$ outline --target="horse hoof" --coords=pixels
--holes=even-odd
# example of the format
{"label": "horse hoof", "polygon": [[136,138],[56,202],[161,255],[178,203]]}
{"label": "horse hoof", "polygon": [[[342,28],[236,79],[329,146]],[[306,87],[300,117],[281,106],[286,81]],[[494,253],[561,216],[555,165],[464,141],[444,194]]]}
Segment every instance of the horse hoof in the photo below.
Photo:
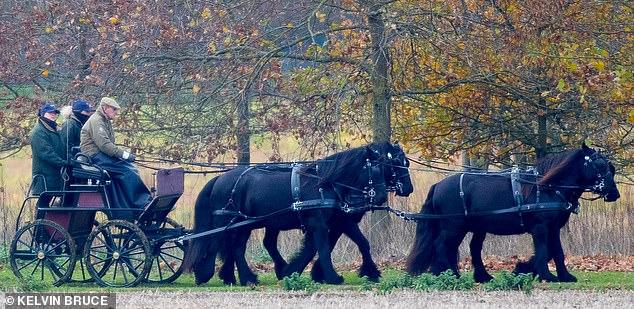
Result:
{"label": "horse hoof", "polygon": [[474,273],[474,281],[477,283],[485,283],[491,281],[494,277],[489,274],[485,272],[486,273]]}
{"label": "horse hoof", "polygon": [[516,265],[514,270],[513,271],[514,274],[528,274],[533,273],[534,268],[532,263],[530,262],[518,262]]}
{"label": "horse hoof", "polygon": [[539,279],[540,281],[551,282],[558,282],[558,278],[549,273],[543,275],[539,275]]}
{"label": "horse hoof", "polygon": [[236,282],[235,278],[232,280],[224,280],[223,278],[223,284],[226,285],[235,285],[237,284],[237,280]]}
{"label": "horse hoof", "polygon": [[569,273],[565,274],[561,276],[558,276],[559,283],[560,282],[576,282],[578,281],[576,277]]}
{"label": "horse hoof", "polygon": [[286,263],[282,264],[279,264],[281,265],[275,264],[275,274],[278,280],[282,280],[284,277],[284,268],[288,265]]}
{"label": "horse hoof", "polygon": [[380,280],[381,274],[380,272],[377,272],[373,273],[360,273],[358,274],[360,278],[366,277],[369,281],[377,283]]}
{"label": "horse hoof", "polygon": [[315,282],[319,283],[323,283],[326,282],[323,272],[318,263],[314,264],[311,270],[311,279]]}
{"label": "horse hoof", "polygon": [[344,278],[341,276],[337,275],[335,278],[331,279],[327,279],[325,280],[327,284],[331,284],[336,285],[342,284],[344,282]]}
{"label": "horse hoof", "polygon": [[256,278],[251,278],[243,281],[241,280],[240,284],[243,286],[248,286],[252,288],[257,285],[259,284],[259,280]]}

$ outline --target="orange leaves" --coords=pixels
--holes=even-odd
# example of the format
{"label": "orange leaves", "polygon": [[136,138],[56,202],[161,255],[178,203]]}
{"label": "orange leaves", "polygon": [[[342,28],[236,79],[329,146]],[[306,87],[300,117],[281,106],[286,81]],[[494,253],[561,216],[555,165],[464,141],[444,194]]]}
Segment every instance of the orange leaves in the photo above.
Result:
{"label": "orange leaves", "polygon": [[318,11],[317,12],[316,10],[315,15],[319,21],[319,22],[324,23],[326,20],[326,14],[322,12]]}
{"label": "orange leaves", "polygon": [[46,78],[47,77],[49,76],[49,71],[48,69],[44,69],[43,71],[42,69],[41,76]]}
{"label": "orange leaves", "polygon": [[116,16],[113,16],[108,19],[108,21],[109,21],[111,25],[118,25],[120,23],[120,19]]}
{"label": "orange leaves", "polygon": [[211,16],[211,10],[208,8],[204,8],[202,12],[201,13],[201,17],[204,19],[209,19]]}

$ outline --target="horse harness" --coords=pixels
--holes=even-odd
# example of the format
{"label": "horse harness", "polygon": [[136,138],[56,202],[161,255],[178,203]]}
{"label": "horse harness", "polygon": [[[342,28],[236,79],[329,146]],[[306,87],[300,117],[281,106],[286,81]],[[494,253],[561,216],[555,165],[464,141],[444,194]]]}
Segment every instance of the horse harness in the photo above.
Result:
{"label": "horse harness", "polygon": [[[408,213],[391,209],[387,209],[399,217],[405,220],[436,219],[477,216],[483,216],[516,213],[520,216],[520,225],[524,226],[523,217],[524,213],[547,211],[558,211],[562,210],[569,211],[576,214],[579,210],[579,203],[572,203],[567,201],[565,197],[560,191],[556,190],[555,193],[562,201],[558,202],[540,202],[541,191],[541,187],[535,183],[522,180],[520,176],[527,173],[522,173],[517,167],[511,168],[510,177],[512,192],[515,203],[514,207],[483,212],[470,212],[465,195],[464,184],[464,176],[471,173],[464,173],[460,174],[459,185],[459,195],[461,199],[464,212],[456,214],[438,214]],[[537,186],[535,203],[525,204],[522,192],[522,182],[533,184]],[[532,174],[535,178],[539,178],[539,174],[534,168],[530,168],[525,171]]]}
{"label": "horse harness", "polygon": [[[252,217],[242,213],[239,209],[235,210],[228,209],[234,205],[234,196],[237,187],[240,181],[248,172],[257,167],[251,166],[245,169],[237,178],[231,191],[231,195],[227,203],[222,209],[213,211],[213,215],[231,216],[233,217],[227,226],[206,232],[202,236],[250,224],[264,220],[275,215],[291,211],[299,213],[303,211],[319,209],[338,208],[344,212],[349,213],[355,210],[354,203],[346,200],[353,198],[363,198],[361,204],[365,204],[368,199],[371,204],[376,194],[372,177],[372,170],[373,166],[372,162],[368,158],[365,167],[368,171],[368,184],[363,190],[340,183],[333,184],[333,190],[337,195],[337,199],[333,198],[326,198],[324,189],[319,187],[320,199],[301,200],[301,189],[300,175],[317,178],[318,176],[311,174],[302,172],[303,164],[295,163],[291,165],[291,186],[292,196],[294,201],[290,208],[285,208],[264,216]],[[361,192],[361,194],[350,193],[343,195],[339,186],[348,188],[353,191]],[[235,221],[240,218],[245,220],[236,223]],[[319,169],[318,164],[315,169]]]}
{"label": "horse harness", "polygon": [[[337,199],[329,198],[325,198],[323,188],[319,187],[320,199],[301,200],[301,190],[300,175],[311,177],[318,177],[314,175],[301,172],[303,164],[294,164],[291,175],[291,189],[294,202],[291,207],[292,210],[297,212],[319,208],[340,208],[343,212],[348,213],[366,210],[358,205],[364,205],[368,203],[372,204],[376,195],[374,185],[381,185],[384,183],[376,183],[373,177],[373,168],[377,168],[378,164],[374,164],[368,159],[364,167],[368,173],[368,184],[362,189],[338,183],[333,184],[332,191],[337,195]],[[342,192],[341,187],[347,188],[354,192],[345,194]],[[318,169],[318,165],[315,167]]]}

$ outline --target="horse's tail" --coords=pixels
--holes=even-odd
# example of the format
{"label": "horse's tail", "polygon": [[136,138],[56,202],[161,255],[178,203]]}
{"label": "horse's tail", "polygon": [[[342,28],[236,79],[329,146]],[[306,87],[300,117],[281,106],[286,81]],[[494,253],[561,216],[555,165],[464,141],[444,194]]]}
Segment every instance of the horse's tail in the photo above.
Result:
{"label": "horse's tail", "polygon": [[[197,284],[207,282],[213,275],[215,265],[215,253],[210,252],[212,239],[210,236],[204,236],[192,240],[183,262],[183,267],[186,271],[195,273]],[[211,230],[213,226],[213,221],[211,199],[211,193],[218,176],[208,182],[198,195],[195,205],[194,216],[194,232],[199,233],[207,230]],[[212,253],[214,256],[207,256]]]}
{"label": "horse's tail", "polygon": [[[406,268],[408,273],[412,275],[419,275],[427,270],[429,267],[435,254],[433,245],[435,240],[438,236],[438,223],[433,219],[421,219],[417,223],[415,239],[406,261]],[[423,214],[433,214],[433,198],[435,187],[433,184],[429,191],[421,212]]]}

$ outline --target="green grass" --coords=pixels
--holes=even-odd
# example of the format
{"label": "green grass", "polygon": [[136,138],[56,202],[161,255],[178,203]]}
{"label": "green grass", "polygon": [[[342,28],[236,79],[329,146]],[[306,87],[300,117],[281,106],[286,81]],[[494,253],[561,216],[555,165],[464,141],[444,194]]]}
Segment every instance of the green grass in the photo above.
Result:
{"label": "green grass", "polygon": [[[163,291],[242,291],[246,292],[254,290],[261,291],[284,291],[283,282],[276,279],[274,273],[259,274],[260,285],[254,287],[226,286],[215,276],[209,283],[197,286],[192,275],[184,274],[172,284],[142,284],[136,287],[119,289],[115,288],[102,288],[93,283],[70,283],[57,287],[49,287],[49,291],[62,292],[85,292],[94,291],[127,292],[159,289]],[[540,290],[605,290],[609,289],[634,290],[634,272],[575,272],[574,274],[579,279],[579,283],[535,283],[535,289]],[[345,283],[339,286],[329,285],[319,285],[319,290],[367,290],[372,287],[376,290],[380,289],[380,284],[369,283],[352,272],[343,272]],[[25,287],[25,283],[18,280],[13,274],[8,264],[0,264],[0,291],[11,291],[16,288]],[[401,270],[387,270],[383,272],[393,276],[406,275]],[[476,284],[475,289],[482,290],[484,285]],[[469,272],[463,276],[472,276]],[[308,276],[307,272],[302,276]]]}

